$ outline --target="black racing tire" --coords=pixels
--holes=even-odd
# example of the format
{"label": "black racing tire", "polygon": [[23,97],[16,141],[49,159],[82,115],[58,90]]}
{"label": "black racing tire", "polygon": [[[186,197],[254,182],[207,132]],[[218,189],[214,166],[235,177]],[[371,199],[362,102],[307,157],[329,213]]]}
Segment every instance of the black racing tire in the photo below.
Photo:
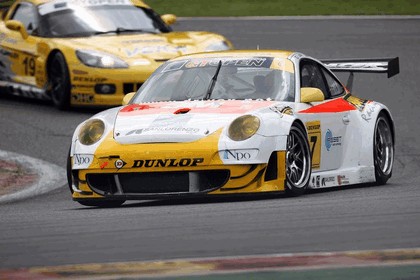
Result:
{"label": "black racing tire", "polygon": [[67,175],[68,186],[70,190],[71,194],[73,194],[72,184],[73,182],[72,177],[71,160],[70,154],[70,150],[69,150],[67,158],[67,163],[66,167]]}
{"label": "black racing tire", "polygon": [[84,206],[96,207],[107,208],[112,208],[121,206],[125,201],[126,200],[109,200],[91,199],[93,200],[88,200],[76,201],[79,203]]}
{"label": "black racing tire", "polygon": [[387,116],[382,111],[378,117],[376,121],[374,133],[373,146],[373,158],[374,162],[376,185],[384,185],[392,175],[392,172],[394,160],[394,141],[392,131],[391,122]]}
{"label": "black racing tire", "polygon": [[55,107],[61,110],[69,109],[70,103],[70,93],[71,89],[69,72],[67,64],[64,55],[60,52],[56,52],[53,56],[48,68],[48,73],[50,88],[50,93],[52,101]]}
{"label": "black racing tire", "polygon": [[308,186],[310,181],[311,171],[311,153],[306,133],[303,127],[298,124],[293,124],[290,131],[287,141],[286,160],[286,193],[292,196],[298,196],[304,193]]}

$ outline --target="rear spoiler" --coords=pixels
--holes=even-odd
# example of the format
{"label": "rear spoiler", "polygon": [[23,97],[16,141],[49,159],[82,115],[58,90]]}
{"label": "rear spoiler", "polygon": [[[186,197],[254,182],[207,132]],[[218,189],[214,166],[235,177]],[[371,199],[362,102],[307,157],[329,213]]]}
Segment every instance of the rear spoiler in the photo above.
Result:
{"label": "rear spoiler", "polygon": [[399,72],[399,57],[393,58],[385,58],[363,59],[326,59],[321,61],[324,65],[332,71],[337,72],[351,72],[347,83],[347,89],[351,90],[354,74],[352,74],[357,72],[362,73],[387,73],[388,78],[397,75]]}

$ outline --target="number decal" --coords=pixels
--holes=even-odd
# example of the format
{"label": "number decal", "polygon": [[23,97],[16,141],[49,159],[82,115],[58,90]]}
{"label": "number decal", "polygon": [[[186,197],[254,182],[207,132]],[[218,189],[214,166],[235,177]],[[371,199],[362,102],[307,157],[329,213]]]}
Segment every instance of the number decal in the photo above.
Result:
{"label": "number decal", "polygon": [[320,121],[313,121],[311,122],[307,122],[306,125],[307,130],[308,134],[308,138],[310,145],[312,160],[312,169],[316,169],[320,168],[320,162],[321,156],[320,158],[321,148],[321,126]]}
{"label": "number decal", "polygon": [[27,57],[23,60],[25,75],[34,76],[35,74],[35,59],[32,57]]}

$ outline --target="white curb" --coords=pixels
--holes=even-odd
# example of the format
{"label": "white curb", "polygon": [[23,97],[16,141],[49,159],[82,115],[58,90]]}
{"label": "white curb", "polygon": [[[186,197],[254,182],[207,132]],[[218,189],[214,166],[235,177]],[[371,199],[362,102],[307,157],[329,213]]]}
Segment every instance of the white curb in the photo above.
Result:
{"label": "white curb", "polygon": [[9,202],[23,199],[46,193],[62,186],[66,183],[66,173],[65,169],[45,161],[11,152],[0,150],[0,159],[8,161],[14,161],[31,171],[39,176],[38,180],[32,185],[28,186],[17,192],[0,196],[0,203]]}

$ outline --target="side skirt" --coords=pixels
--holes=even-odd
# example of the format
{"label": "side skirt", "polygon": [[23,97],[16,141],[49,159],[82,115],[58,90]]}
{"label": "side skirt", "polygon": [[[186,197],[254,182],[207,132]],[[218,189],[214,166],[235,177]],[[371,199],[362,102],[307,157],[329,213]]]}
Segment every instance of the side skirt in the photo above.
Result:
{"label": "side skirt", "polygon": [[309,185],[309,189],[316,189],[333,187],[337,187],[347,185],[375,182],[375,178],[374,167],[358,167],[356,168],[350,168],[325,171],[320,172],[312,171],[312,173]]}

